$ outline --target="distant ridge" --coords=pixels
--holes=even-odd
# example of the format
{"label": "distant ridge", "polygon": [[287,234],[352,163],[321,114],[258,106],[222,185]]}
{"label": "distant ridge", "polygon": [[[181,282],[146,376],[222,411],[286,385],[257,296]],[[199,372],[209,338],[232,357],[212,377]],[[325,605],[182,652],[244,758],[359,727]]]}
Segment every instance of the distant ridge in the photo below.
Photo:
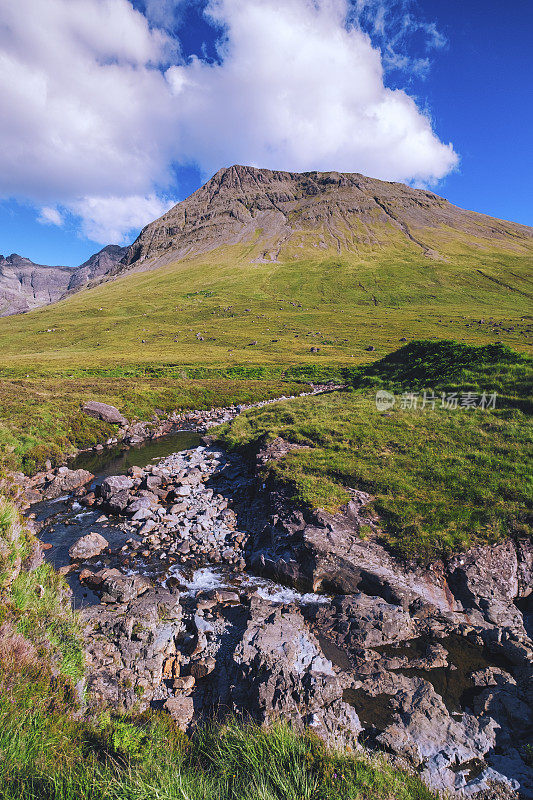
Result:
{"label": "distant ridge", "polygon": [[85,262],[78,267],[52,266],[37,264],[28,259],[17,254],[12,254],[6,257],[0,255],[0,317],[25,312],[37,307],[55,302],[71,292],[80,290],[109,273],[126,252],[126,248],[115,245],[109,245],[93,255]]}

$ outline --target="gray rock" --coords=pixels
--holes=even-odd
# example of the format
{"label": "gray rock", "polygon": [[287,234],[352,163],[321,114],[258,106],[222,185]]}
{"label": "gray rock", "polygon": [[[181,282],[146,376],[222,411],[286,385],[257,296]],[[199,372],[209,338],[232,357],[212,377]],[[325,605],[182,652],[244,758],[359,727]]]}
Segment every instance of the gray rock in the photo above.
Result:
{"label": "gray rock", "polygon": [[127,425],[127,420],[115,407],[98,401],[88,401],[83,407],[83,411],[88,415],[102,420],[110,424],[117,424],[122,426]]}
{"label": "gray rock", "polygon": [[191,724],[194,714],[194,703],[191,697],[183,695],[178,697],[170,698],[165,702],[164,707],[168,712],[180,730],[186,732]]}
{"label": "gray rock", "polygon": [[234,706],[251,714],[260,722],[268,722],[280,715],[291,720],[296,727],[309,725],[329,743],[357,745],[357,737],[362,728],[356,713],[342,698],[344,688],[336,675],[331,661],[324,657],[316,638],[306,625],[300,613],[294,609],[289,613],[257,597],[251,597],[251,618],[242,637],[234,652],[231,679],[231,696]]}
{"label": "gray rock", "polygon": [[114,495],[125,490],[129,490],[133,488],[133,481],[131,478],[124,475],[117,476],[111,476],[106,478],[102,483],[100,487],[100,493],[103,498],[107,500],[111,498]]}
{"label": "gray rock", "polygon": [[69,549],[69,555],[71,559],[88,559],[99,555],[108,545],[108,541],[98,533],[92,532],[78,539]]}
{"label": "gray rock", "polygon": [[86,470],[81,469],[77,470],[71,470],[65,467],[61,467],[57,474],[46,487],[43,493],[43,499],[48,500],[56,499],[61,496],[85,485],[94,479],[94,475]]}
{"label": "gray rock", "polygon": [[[145,577],[138,575],[124,575],[115,570],[104,570],[100,587],[107,596],[114,601],[121,603],[129,602],[151,589],[151,582]],[[96,573],[97,578],[102,573]]]}

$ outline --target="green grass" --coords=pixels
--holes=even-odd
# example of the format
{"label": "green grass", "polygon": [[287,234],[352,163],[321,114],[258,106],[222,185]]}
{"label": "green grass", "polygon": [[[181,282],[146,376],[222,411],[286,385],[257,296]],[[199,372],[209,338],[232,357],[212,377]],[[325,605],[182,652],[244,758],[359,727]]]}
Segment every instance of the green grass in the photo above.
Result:
{"label": "green grass", "polygon": [[30,675],[37,682],[38,699],[28,692],[29,682],[27,678],[12,688],[11,698],[0,699],[0,799],[9,800],[368,800],[431,800],[433,796],[418,779],[391,768],[383,758],[329,750],[311,733],[298,734],[280,723],[262,731],[257,725],[234,721],[201,729],[189,739],[177,732],[168,718],[155,714],[123,719],[104,716],[94,723],[75,722],[67,714],[68,702],[55,690],[53,702],[42,677]]}
{"label": "green grass", "polygon": [[37,543],[34,536],[23,523],[19,513],[10,501],[0,496],[0,626],[4,625],[15,634],[15,638],[20,637],[39,652],[46,653],[48,662],[53,664],[59,673],[75,681],[83,675],[83,657],[77,623],[70,603],[67,586],[63,578],[46,562],[30,572],[23,568],[24,562],[32,552]]}
{"label": "green grass", "polygon": [[386,388],[390,391],[435,389],[447,393],[456,390],[473,391],[479,394],[483,392],[496,392],[498,396],[498,406],[514,407],[533,412],[533,361],[528,355],[520,354],[503,344],[492,344],[479,347],[468,346],[452,341],[414,341],[368,366],[356,368],[348,378],[354,387]]}
{"label": "green grass", "polygon": [[[172,364],[224,368],[240,365],[355,364],[372,360],[365,347],[374,346],[379,357],[395,349],[400,338],[445,337],[479,345],[500,340],[521,350],[532,344],[531,300],[533,296],[531,276],[531,252],[523,245],[500,250],[486,242],[465,242],[456,238],[442,243],[442,259],[432,260],[390,238],[388,245],[337,256],[316,256],[302,250],[300,258],[265,264],[252,263],[246,246],[221,248],[205,256],[181,261],[147,273],[130,274],[32,313],[0,319],[0,364],[23,372],[55,370],[63,373],[88,366]],[[311,347],[319,347],[319,353],[311,353]]]}
{"label": "green grass", "polygon": [[[266,466],[268,475],[288,487],[295,502],[309,508],[337,509],[351,497],[347,487],[363,489],[375,496],[374,507],[381,516],[388,545],[401,556],[425,561],[481,543],[495,542],[514,534],[531,534],[533,513],[533,485],[531,464],[533,429],[527,403],[533,370],[532,361],[504,349],[470,350],[470,366],[466,366],[468,351],[459,350],[458,364],[448,358],[457,345],[446,342],[439,344],[419,342],[361,372],[354,382],[361,387],[370,382],[373,387],[271,405],[264,409],[248,411],[220,429],[220,439],[230,448],[253,448],[278,436],[307,447]],[[495,391],[505,389],[494,410],[440,408],[439,391],[460,391]],[[419,394],[418,408],[402,408],[401,394],[387,414],[376,411],[375,386],[402,392],[409,386]],[[434,406],[421,407],[422,387],[432,387],[437,398]]]}
{"label": "green grass", "polygon": [[57,465],[76,448],[87,448],[105,440],[115,434],[117,428],[82,414],[82,406],[88,399],[95,399],[115,405],[130,419],[150,420],[154,414],[164,415],[175,410],[194,410],[262,400],[303,391],[305,386],[292,380],[225,379],[221,378],[189,379],[180,377],[182,370],[167,373],[164,369],[154,372],[138,369],[131,374],[118,368],[103,371],[94,370],[88,374],[74,372],[73,376],[47,375],[34,375],[27,377],[0,377],[0,469],[22,469],[29,474],[42,466],[47,458]]}
{"label": "green grass", "polygon": [[531,256],[529,244],[512,240],[506,245],[442,230],[423,233],[442,256],[438,259],[426,258],[415,245],[407,246],[398,232],[389,226],[381,232],[380,246],[361,245],[339,256],[328,250],[320,255],[302,240],[302,248],[291,245],[279,263],[252,263],[254,254],[248,245],[221,248],[203,256],[184,260],[150,272],[129,274],[31,313],[0,319],[0,468],[34,470],[48,457],[55,463],[77,446],[90,446],[112,432],[80,416],[80,405],[91,396],[113,404],[127,415],[145,419],[158,409],[199,408],[261,398],[292,390],[279,381],[349,379],[354,369],[397,350],[400,340],[452,338],[466,345],[483,346],[500,340],[519,351],[530,352],[533,339]]}

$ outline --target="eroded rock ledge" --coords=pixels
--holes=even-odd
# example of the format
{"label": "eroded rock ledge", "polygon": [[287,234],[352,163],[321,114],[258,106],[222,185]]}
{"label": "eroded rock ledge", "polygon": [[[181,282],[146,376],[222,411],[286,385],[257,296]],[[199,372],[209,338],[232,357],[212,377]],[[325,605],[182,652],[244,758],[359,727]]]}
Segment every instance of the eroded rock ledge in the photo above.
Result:
{"label": "eroded rock ledge", "polygon": [[108,478],[97,492],[78,499],[119,525],[131,537],[122,548],[74,563],[72,568],[102,601],[83,611],[88,659],[88,689],[92,701],[122,708],[164,706],[185,730],[213,714],[243,713],[263,722],[282,715],[298,726],[310,725],[329,742],[382,748],[394,759],[419,771],[430,786],[441,791],[480,796],[497,786],[497,795],[533,796],[533,779],[527,743],[533,729],[531,616],[533,549],[530,540],[508,541],[492,547],[480,547],[424,569],[398,561],[380,543],[379,521],[368,509],[369,496],[358,491],[340,514],[294,512],[279,488],[258,483],[256,467],[286,451],[287,443],[276,441],[251,464],[212,445],[174,455],[147,469],[132,468],[128,477]]}

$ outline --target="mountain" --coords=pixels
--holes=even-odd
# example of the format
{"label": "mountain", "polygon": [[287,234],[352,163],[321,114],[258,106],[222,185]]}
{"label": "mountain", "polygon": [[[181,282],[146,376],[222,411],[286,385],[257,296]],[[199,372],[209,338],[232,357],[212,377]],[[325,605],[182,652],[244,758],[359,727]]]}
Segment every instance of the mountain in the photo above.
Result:
{"label": "mountain", "polygon": [[0,323],[0,363],[18,368],[104,365],[115,370],[120,364],[157,366],[165,364],[199,366],[314,364],[357,364],[396,350],[399,342],[423,338],[447,338],[478,346],[500,341],[524,351],[532,342],[533,273],[533,229],[458,208],[431,192],[351,174],[329,173],[296,174],[236,166],[222,170],[192,195],[146,227],[113,267],[103,260],[66,273],[69,282],[56,290],[62,301]]}
{"label": "mountain", "polygon": [[203,186],[144,229],[125,255],[117,271],[161,266],[184,258],[204,254],[221,247],[245,244],[249,246],[249,261],[257,263],[293,260],[312,255],[354,255],[391,244],[405,245],[426,258],[439,259],[445,254],[450,237],[458,240],[514,248],[533,244],[533,230],[525,226],[496,219],[457,207],[430,191],[415,189],[399,183],[385,182],[356,174],[311,172],[299,174],[236,165],[220,171]]}
{"label": "mountain", "polygon": [[77,291],[108,273],[125,254],[126,249],[115,245],[109,245],[93,255],[85,262],[78,267],[52,266],[37,264],[15,253],[5,257],[0,254],[0,317],[29,311],[34,308],[56,302],[70,292]]}

